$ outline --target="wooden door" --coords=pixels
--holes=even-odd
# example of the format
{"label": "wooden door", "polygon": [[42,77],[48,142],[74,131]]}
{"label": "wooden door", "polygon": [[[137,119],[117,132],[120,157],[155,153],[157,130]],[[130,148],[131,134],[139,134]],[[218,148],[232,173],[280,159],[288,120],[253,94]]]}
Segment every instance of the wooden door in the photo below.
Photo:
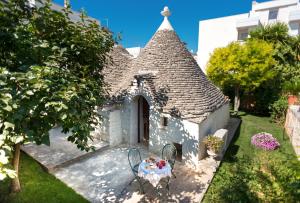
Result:
{"label": "wooden door", "polygon": [[149,106],[147,101],[144,97],[142,100],[143,104],[143,125],[144,137],[143,141],[148,147],[149,139]]}

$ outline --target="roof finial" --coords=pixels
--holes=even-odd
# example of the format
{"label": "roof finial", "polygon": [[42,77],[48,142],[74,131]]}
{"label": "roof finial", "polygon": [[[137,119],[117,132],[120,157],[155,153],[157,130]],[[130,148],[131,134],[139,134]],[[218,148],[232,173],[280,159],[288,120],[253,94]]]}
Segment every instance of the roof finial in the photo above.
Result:
{"label": "roof finial", "polygon": [[171,13],[168,7],[166,5],[163,10],[162,12],[161,10],[161,15],[165,17],[167,17],[171,15]]}
{"label": "roof finial", "polygon": [[172,15],[171,14],[171,13],[168,7],[166,5],[163,10],[162,12],[161,10],[161,15],[164,16],[164,19],[162,23],[158,29],[159,30],[173,30],[173,28],[170,23],[168,19],[168,16]]}

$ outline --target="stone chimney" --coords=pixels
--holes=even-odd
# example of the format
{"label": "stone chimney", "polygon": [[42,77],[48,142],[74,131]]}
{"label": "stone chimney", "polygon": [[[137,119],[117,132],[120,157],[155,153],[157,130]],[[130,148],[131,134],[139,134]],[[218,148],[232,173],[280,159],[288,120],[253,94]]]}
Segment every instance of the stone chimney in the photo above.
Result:
{"label": "stone chimney", "polygon": [[70,3],[69,4],[69,0],[64,0],[64,7],[67,8],[68,7]]}

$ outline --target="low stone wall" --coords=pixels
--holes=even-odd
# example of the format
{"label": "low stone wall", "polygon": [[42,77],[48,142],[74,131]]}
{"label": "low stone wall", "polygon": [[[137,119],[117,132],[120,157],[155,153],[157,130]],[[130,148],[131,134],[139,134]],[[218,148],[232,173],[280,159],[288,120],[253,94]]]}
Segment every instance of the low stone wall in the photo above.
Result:
{"label": "low stone wall", "polygon": [[226,150],[230,143],[228,137],[228,130],[226,129],[220,129],[216,131],[213,136],[215,136],[223,140],[224,144],[223,145],[220,153],[225,154]]}
{"label": "low stone wall", "polygon": [[288,110],[287,112],[285,124],[285,129],[290,139],[296,154],[298,156],[298,160],[300,160],[300,110],[299,112],[300,106],[298,105],[291,105]]}

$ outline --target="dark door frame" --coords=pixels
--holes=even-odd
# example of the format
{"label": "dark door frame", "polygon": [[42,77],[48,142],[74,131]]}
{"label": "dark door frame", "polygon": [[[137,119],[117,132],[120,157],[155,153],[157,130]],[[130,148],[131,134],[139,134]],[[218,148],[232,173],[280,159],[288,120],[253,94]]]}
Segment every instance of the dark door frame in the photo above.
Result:
{"label": "dark door frame", "polygon": [[[144,140],[145,138],[145,134],[148,133],[147,137],[148,139],[146,139],[149,143],[149,123],[150,109],[149,105],[147,101],[143,96],[139,96],[138,101],[138,134],[138,143],[145,141],[143,140],[141,140],[141,127],[143,131],[143,136]],[[145,123],[144,119],[145,113],[145,108],[144,104],[146,104],[148,109],[147,108],[148,118],[147,117],[148,122],[146,124],[146,130],[145,127]],[[143,123],[140,122],[144,121],[143,122]],[[144,131],[148,130],[147,131],[147,132]],[[148,142],[147,144],[148,146]],[[141,125],[142,124],[144,125]]]}

